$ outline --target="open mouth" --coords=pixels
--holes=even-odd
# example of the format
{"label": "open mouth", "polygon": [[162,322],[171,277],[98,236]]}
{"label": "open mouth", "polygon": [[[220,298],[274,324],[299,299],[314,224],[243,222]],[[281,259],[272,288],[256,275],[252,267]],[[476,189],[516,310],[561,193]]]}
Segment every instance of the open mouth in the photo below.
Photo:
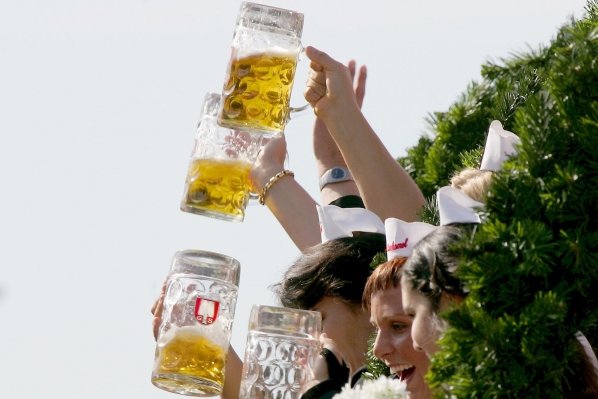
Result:
{"label": "open mouth", "polygon": [[413,374],[415,371],[415,367],[412,367],[402,370],[396,374],[399,380],[404,382],[410,378]]}

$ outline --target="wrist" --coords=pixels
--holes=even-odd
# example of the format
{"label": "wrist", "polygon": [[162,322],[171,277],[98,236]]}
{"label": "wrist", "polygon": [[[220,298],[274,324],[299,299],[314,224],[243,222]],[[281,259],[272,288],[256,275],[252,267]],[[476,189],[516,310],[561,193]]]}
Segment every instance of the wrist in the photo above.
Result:
{"label": "wrist", "polygon": [[252,185],[252,191],[256,193],[260,193],[263,188],[270,179],[272,177],[284,169],[284,164],[278,165],[273,165],[266,167],[261,166],[255,167],[251,170],[250,176],[250,180]]}
{"label": "wrist", "polygon": [[340,96],[342,97],[346,97],[338,101],[332,101],[327,103],[325,107],[315,107],[316,115],[323,121],[330,131],[331,124],[337,124],[343,121],[346,117],[362,111],[353,95],[348,96]]}
{"label": "wrist", "polygon": [[319,183],[320,190],[321,190],[328,185],[348,181],[354,181],[350,171],[346,167],[342,166],[335,166],[325,171],[320,178]]}
{"label": "wrist", "polygon": [[292,171],[284,169],[272,176],[263,186],[259,193],[258,200],[261,205],[265,205],[266,198],[271,188],[286,176],[294,177],[294,173]]}

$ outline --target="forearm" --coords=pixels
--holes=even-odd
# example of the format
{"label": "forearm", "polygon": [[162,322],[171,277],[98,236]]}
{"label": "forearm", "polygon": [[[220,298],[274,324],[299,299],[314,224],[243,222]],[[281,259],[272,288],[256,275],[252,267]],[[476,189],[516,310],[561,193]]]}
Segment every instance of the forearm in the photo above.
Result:
{"label": "forearm", "polygon": [[226,399],[238,399],[239,397],[243,363],[231,345],[229,348],[225,370],[225,377],[223,389],[221,394],[221,398]]}
{"label": "forearm", "polygon": [[383,220],[390,217],[395,217],[409,222],[419,220],[419,213],[425,201],[422,193],[413,180],[388,151],[356,105],[348,108],[350,112],[330,112],[323,117],[331,136],[335,141],[355,180],[359,191],[367,208],[375,213]]}
{"label": "forearm", "polygon": [[[274,182],[267,191],[264,197],[265,203],[296,246],[302,251],[312,246],[320,243],[321,237],[315,201],[291,175],[285,175]],[[256,170],[252,176],[255,191],[259,193],[271,178],[283,169],[280,165]]]}
{"label": "forearm", "polygon": [[[321,119],[317,118],[314,126],[313,137],[313,146],[316,163],[318,179],[328,170],[334,167],[348,167],[337,145],[330,135]],[[341,197],[352,195],[360,196],[358,188],[355,182],[351,180],[327,185],[321,190],[321,204],[328,204]]]}
{"label": "forearm", "polygon": [[312,246],[320,243],[321,239],[319,224],[316,207],[316,203],[310,195],[296,182],[294,178],[286,176],[271,187],[266,197],[265,203],[297,247],[302,251]]}
{"label": "forearm", "polygon": [[308,45],[305,53],[311,61],[311,69],[304,93],[305,98],[314,108],[315,114],[324,121],[331,136],[335,141],[357,184],[358,188],[367,207],[381,218],[395,217],[408,221],[417,220],[421,208],[424,203],[424,197],[415,183],[396,161],[386,149],[361,112],[360,107],[364,92],[365,75],[360,75],[357,87],[354,92],[352,70],[332,58],[327,54]]}

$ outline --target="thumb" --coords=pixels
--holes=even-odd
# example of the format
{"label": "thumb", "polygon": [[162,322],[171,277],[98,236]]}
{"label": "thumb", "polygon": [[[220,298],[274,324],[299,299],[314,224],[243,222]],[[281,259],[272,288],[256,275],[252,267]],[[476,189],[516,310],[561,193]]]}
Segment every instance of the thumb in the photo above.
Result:
{"label": "thumb", "polygon": [[338,65],[342,65],[331,57],[326,53],[319,50],[311,46],[307,46],[305,50],[307,56],[313,64],[317,64],[321,67],[320,71],[324,70],[326,71],[330,71],[338,69]]}

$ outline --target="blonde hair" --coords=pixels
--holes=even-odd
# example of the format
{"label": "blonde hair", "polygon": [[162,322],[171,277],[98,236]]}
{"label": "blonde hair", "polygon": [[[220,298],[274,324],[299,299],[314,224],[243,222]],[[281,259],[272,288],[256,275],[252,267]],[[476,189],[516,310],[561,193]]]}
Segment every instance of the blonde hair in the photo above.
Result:
{"label": "blonde hair", "polygon": [[485,202],[492,178],[492,171],[475,169],[471,168],[466,168],[454,175],[451,180],[451,186],[459,189],[473,199],[480,202]]}

